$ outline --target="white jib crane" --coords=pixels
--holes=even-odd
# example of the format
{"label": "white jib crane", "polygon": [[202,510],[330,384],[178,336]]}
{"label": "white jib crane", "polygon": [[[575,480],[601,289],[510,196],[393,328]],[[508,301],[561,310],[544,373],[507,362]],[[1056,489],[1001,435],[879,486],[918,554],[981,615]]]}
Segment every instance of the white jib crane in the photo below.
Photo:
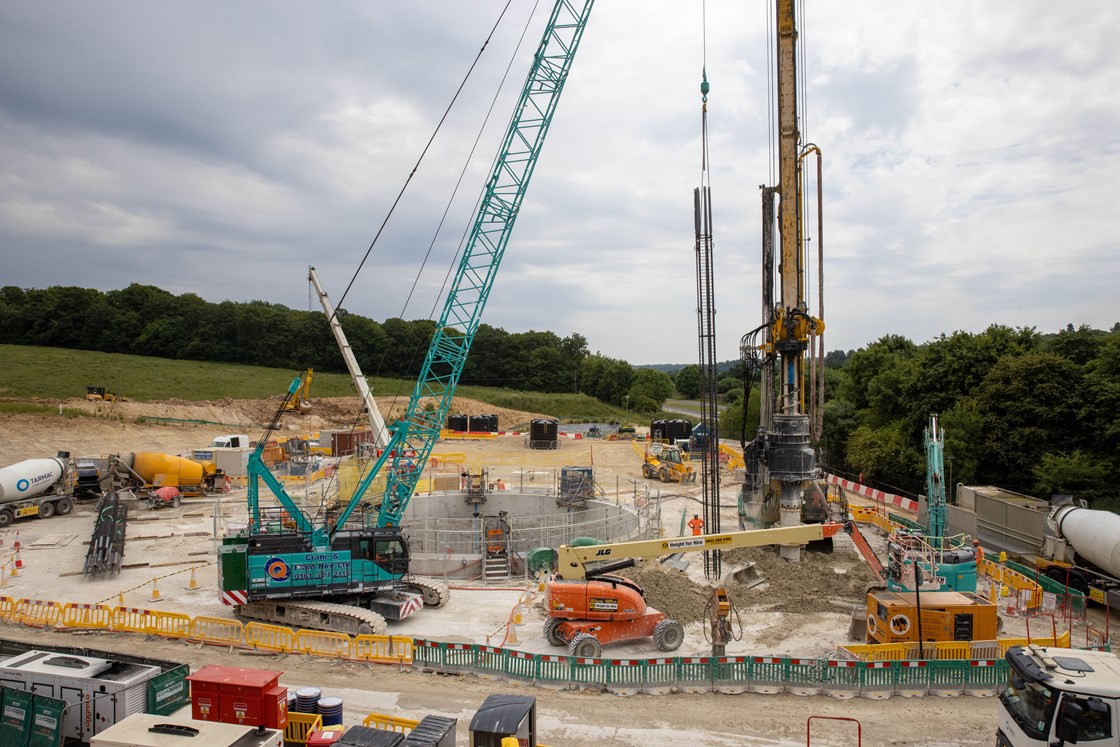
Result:
{"label": "white jib crane", "polygon": [[332,303],[319,281],[314,267],[309,267],[308,278],[316,292],[347,367],[368,416],[375,444],[378,449],[386,448],[389,441],[387,428],[363,374],[348,342]]}

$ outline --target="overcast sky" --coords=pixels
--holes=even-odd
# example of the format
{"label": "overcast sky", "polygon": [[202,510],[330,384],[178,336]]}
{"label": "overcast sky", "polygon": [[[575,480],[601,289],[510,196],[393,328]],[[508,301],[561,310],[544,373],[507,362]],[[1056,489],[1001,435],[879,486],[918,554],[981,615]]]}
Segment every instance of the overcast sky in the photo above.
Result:
{"label": "overcast sky", "polygon": [[[141,282],[215,302],[260,300],[312,310],[305,271],[311,263],[337,303],[506,0],[383,2],[94,2],[0,3],[0,284],[31,288],[70,285],[110,290]],[[804,56],[803,138],[824,150],[825,346],[853,350],[891,333],[920,343],[956,330],[980,331],[993,322],[1055,332],[1069,323],[1106,329],[1120,320],[1120,188],[1120,3],[1098,0],[1074,5],[1037,0],[914,2],[806,0],[800,24]],[[735,358],[741,335],[760,324],[760,185],[774,181],[768,138],[768,0],[708,0],[706,47],[699,0],[599,0],[594,11],[482,321],[510,332],[541,330],[585,335],[592,351],[638,364],[697,361],[693,188],[700,183],[700,77],[707,60],[715,240],[717,357]],[[441,288],[523,81],[551,3],[515,0],[343,305],[374,320],[439,316]],[[435,232],[510,60],[512,70],[438,238]],[[435,238],[434,252],[422,274],[420,262]],[[816,253],[818,230],[810,225],[810,251]]]}

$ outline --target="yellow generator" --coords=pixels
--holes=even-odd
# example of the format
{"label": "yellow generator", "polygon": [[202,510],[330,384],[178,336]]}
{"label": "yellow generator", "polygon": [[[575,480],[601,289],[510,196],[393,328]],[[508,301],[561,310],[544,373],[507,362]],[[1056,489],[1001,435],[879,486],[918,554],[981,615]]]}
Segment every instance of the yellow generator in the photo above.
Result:
{"label": "yellow generator", "polygon": [[996,640],[998,619],[996,605],[984,598],[971,593],[948,591],[931,591],[918,594],[910,592],[872,591],[867,594],[866,624],[867,628],[866,640],[870,643],[888,643],[917,642],[919,638],[919,601],[921,636],[924,641],[951,641]]}

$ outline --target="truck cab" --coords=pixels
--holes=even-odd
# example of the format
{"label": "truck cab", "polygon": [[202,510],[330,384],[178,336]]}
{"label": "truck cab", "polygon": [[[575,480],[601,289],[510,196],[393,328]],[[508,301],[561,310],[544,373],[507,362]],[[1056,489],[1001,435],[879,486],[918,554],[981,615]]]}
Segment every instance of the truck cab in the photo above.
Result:
{"label": "truck cab", "polygon": [[210,445],[213,448],[247,448],[251,446],[248,435],[244,434],[235,434],[233,435],[225,435],[216,437]]}
{"label": "truck cab", "polygon": [[1009,665],[1009,681],[999,696],[997,742],[1000,747],[1045,747],[1068,744],[1115,745],[1120,734],[1120,660],[1111,652],[1031,646],[1010,648],[1005,656]]}

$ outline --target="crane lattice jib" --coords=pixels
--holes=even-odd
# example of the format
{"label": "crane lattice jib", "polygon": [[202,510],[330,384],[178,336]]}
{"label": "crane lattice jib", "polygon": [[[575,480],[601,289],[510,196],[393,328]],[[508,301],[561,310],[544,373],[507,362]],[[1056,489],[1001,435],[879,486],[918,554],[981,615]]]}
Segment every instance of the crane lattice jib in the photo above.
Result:
{"label": "crane lattice jib", "polygon": [[[388,456],[390,464],[378,519],[378,526],[398,525],[440,433],[495,277],[595,0],[573,1],[559,0],[553,9],[513,115],[462,256],[405,415],[398,424],[387,451],[359,485],[356,495],[373,479]],[[340,527],[357,502],[352,501],[336,525]]]}

